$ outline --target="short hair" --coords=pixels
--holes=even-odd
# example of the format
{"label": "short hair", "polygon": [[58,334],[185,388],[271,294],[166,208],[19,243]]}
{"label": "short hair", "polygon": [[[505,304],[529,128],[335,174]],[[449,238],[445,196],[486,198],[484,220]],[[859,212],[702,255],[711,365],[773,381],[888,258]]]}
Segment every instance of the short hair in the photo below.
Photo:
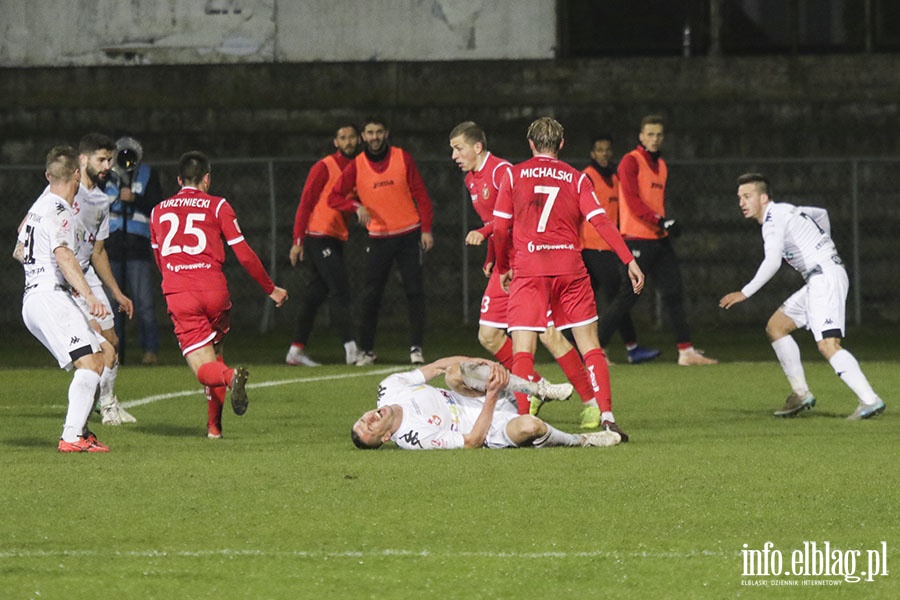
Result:
{"label": "short hair", "polygon": [[47,177],[51,183],[65,183],[69,181],[74,177],[74,173],[79,170],[80,166],[79,155],[75,148],[70,145],[59,145],[52,148],[46,156],[45,164]]}
{"label": "short hair", "polygon": [[360,135],[360,131],[358,127],[354,124],[349,122],[339,124],[334,131],[334,137],[337,137],[341,129],[348,128],[352,128],[358,137]]}
{"label": "short hair", "polygon": [[610,133],[606,132],[602,132],[594,135],[592,139],[591,146],[592,147],[598,142],[603,141],[607,141],[611,144],[613,144],[613,139]]}
{"label": "short hair", "polygon": [[351,439],[357,448],[366,450],[371,449],[375,449],[379,448],[383,444],[374,445],[374,446],[366,444],[355,430],[353,426],[351,426]]}
{"label": "short hair", "polygon": [[209,158],[203,153],[199,151],[190,151],[183,154],[179,160],[178,173],[183,185],[199,184],[203,179],[205,175],[211,172],[211,168]]}
{"label": "short hair", "polygon": [[386,120],[386,119],[378,115],[370,115],[364,119],[359,129],[361,131],[365,129],[367,125],[371,124],[375,124],[383,126],[386,130],[390,130]]}
{"label": "short hair", "polygon": [[459,136],[463,136],[464,140],[468,143],[473,145],[477,143],[481,143],[483,148],[486,148],[486,136],[482,128],[473,121],[464,121],[453,128],[449,135],[449,139],[453,139]]}
{"label": "short hair", "polygon": [[564,128],[559,122],[550,117],[542,117],[532,122],[527,131],[527,138],[534,143],[535,149],[539,152],[551,151],[552,152],[558,152],[564,137]]}
{"label": "short hair", "polygon": [[745,184],[752,183],[756,184],[757,191],[761,194],[766,194],[770,195],[769,190],[769,182],[765,176],[760,173],[750,172],[742,174],[738,177],[737,182],[738,187]]}
{"label": "short hair", "polygon": [[100,150],[108,150],[112,152],[116,150],[116,143],[112,138],[104,134],[98,133],[88,133],[80,139],[78,150],[79,154],[89,155]]}
{"label": "short hair", "polygon": [[665,126],[665,120],[663,116],[659,114],[650,114],[643,117],[641,121],[641,130],[647,125],[660,125]]}

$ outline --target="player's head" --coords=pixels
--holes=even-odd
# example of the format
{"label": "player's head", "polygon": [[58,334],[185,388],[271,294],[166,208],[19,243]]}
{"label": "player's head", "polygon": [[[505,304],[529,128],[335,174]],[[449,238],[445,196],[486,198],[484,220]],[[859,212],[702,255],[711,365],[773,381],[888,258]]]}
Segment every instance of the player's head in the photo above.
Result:
{"label": "player's head", "polygon": [[80,179],[80,174],[79,155],[74,147],[67,145],[61,145],[53,147],[48,153],[45,161],[46,170],[46,177],[51,184],[63,184]]}
{"label": "player's head", "polygon": [[204,153],[197,151],[189,151],[181,156],[179,160],[178,171],[178,180],[181,186],[200,187],[205,181],[208,186],[208,177],[211,172],[211,168],[209,159]]}
{"label": "player's head", "polygon": [[602,167],[607,167],[610,163],[613,157],[613,143],[612,136],[608,133],[603,132],[598,134],[593,137],[590,154],[592,160]]}
{"label": "player's head", "polygon": [[374,410],[366,411],[351,428],[351,439],[358,448],[365,449],[377,449],[385,442],[390,440],[394,423],[397,416],[393,405],[385,405]]}
{"label": "player's head", "polygon": [[766,208],[770,202],[769,189],[769,183],[765,176],[759,173],[745,173],[738,177],[737,181],[738,189],[737,193],[741,210],[745,218],[756,220],[761,223]]}
{"label": "player's head", "polygon": [[550,117],[542,117],[532,122],[527,131],[527,138],[532,149],[537,153],[550,154],[556,155],[562,147],[564,143],[564,128],[559,122]]}
{"label": "player's head", "polygon": [[661,115],[657,114],[650,114],[642,118],[639,139],[642,145],[650,152],[658,152],[663,142],[665,121]]}
{"label": "player's head", "polygon": [[112,138],[100,133],[89,133],[81,138],[78,149],[79,153],[80,167],[93,185],[103,186],[108,179],[112,162],[112,158],[116,145]]}
{"label": "player's head", "polygon": [[368,150],[371,154],[380,155],[387,149],[390,131],[385,119],[379,116],[369,116],[363,121],[361,131],[362,138]]}
{"label": "player's head", "polygon": [[486,153],[486,137],[482,128],[472,121],[465,121],[453,128],[449,135],[449,141],[452,152],[451,156],[463,172],[475,171],[481,164]]}
{"label": "player's head", "polygon": [[340,153],[348,158],[352,158],[356,153],[359,146],[360,140],[359,132],[356,126],[350,123],[345,123],[338,126],[335,132],[333,143]]}

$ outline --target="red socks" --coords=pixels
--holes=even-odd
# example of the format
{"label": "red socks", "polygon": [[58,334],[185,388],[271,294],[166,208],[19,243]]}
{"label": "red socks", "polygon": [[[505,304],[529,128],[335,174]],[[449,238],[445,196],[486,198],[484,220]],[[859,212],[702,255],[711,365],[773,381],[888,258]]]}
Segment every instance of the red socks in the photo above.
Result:
{"label": "red socks", "polygon": [[[528,352],[519,352],[513,355],[513,364],[512,373],[526,380],[531,380],[531,376],[534,372],[534,356]],[[526,393],[516,393],[515,395],[519,414],[529,414],[530,402]]]}
{"label": "red socks", "polygon": [[582,361],[576,349],[572,348],[568,353],[556,359],[568,379],[584,402],[589,402],[595,395],[593,391],[591,383],[585,370],[585,365]]}
{"label": "red socks", "polygon": [[611,403],[611,394],[610,379],[607,360],[604,351],[600,347],[587,352],[584,356],[585,365],[593,392],[601,410],[605,412],[612,410]]}
{"label": "red socks", "polygon": [[198,381],[205,386],[213,387],[230,386],[233,375],[233,369],[229,368],[223,361],[219,360],[215,362],[206,363],[200,366],[197,372]]}

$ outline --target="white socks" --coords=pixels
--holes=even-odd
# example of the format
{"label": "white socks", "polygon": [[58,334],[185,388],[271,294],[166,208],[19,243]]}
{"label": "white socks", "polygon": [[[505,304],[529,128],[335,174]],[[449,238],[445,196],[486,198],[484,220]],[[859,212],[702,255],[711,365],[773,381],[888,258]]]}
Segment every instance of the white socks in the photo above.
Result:
{"label": "white socks", "polygon": [[581,446],[581,439],[580,435],[563,432],[547,424],[547,433],[533,441],[532,445],[537,448],[559,446]]}
{"label": "white socks", "polygon": [[62,435],[63,440],[70,443],[77,442],[79,437],[83,435],[84,429],[93,406],[95,394],[101,378],[98,374],[89,369],[76,369],[68,391],[68,407]]}
{"label": "white socks", "polygon": [[101,407],[109,406],[115,402],[114,386],[117,376],[118,366],[118,362],[111,368],[105,366],[100,377],[100,394],[99,398]]}
{"label": "white socks", "polygon": [[856,359],[849,351],[842,349],[832,356],[829,362],[837,374],[844,382],[858,397],[861,402],[868,405],[873,405],[879,403],[879,398],[870,385],[862,371]]}
{"label": "white socks", "polygon": [[792,336],[787,335],[771,343],[772,346],[791,387],[793,392],[800,396],[805,396],[809,391],[808,385],[806,381],[799,348]]}

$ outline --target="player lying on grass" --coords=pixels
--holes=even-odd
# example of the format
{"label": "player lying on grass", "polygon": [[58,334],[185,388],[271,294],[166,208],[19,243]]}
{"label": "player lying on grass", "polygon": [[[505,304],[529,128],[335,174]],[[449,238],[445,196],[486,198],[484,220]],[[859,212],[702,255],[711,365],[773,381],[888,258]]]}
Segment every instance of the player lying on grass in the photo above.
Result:
{"label": "player lying on grass", "polygon": [[[351,438],[356,446],[364,449],[377,448],[387,441],[393,441],[399,448],[415,450],[431,449],[575,446],[613,446],[622,440],[618,433],[606,430],[585,434],[570,434],[558,430],[535,416],[518,414],[514,391],[535,395],[539,393],[538,385],[513,376],[499,363],[457,356],[442,359],[411,371],[392,375],[381,381],[378,390],[378,408],[364,413],[351,429]],[[426,383],[443,374],[450,390],[434,387]],[[556,384],[555,389],[567,388],[567,397],[573,392],[570,384]],[[560,394],[548,394],[547,399],[562,399]]]}

